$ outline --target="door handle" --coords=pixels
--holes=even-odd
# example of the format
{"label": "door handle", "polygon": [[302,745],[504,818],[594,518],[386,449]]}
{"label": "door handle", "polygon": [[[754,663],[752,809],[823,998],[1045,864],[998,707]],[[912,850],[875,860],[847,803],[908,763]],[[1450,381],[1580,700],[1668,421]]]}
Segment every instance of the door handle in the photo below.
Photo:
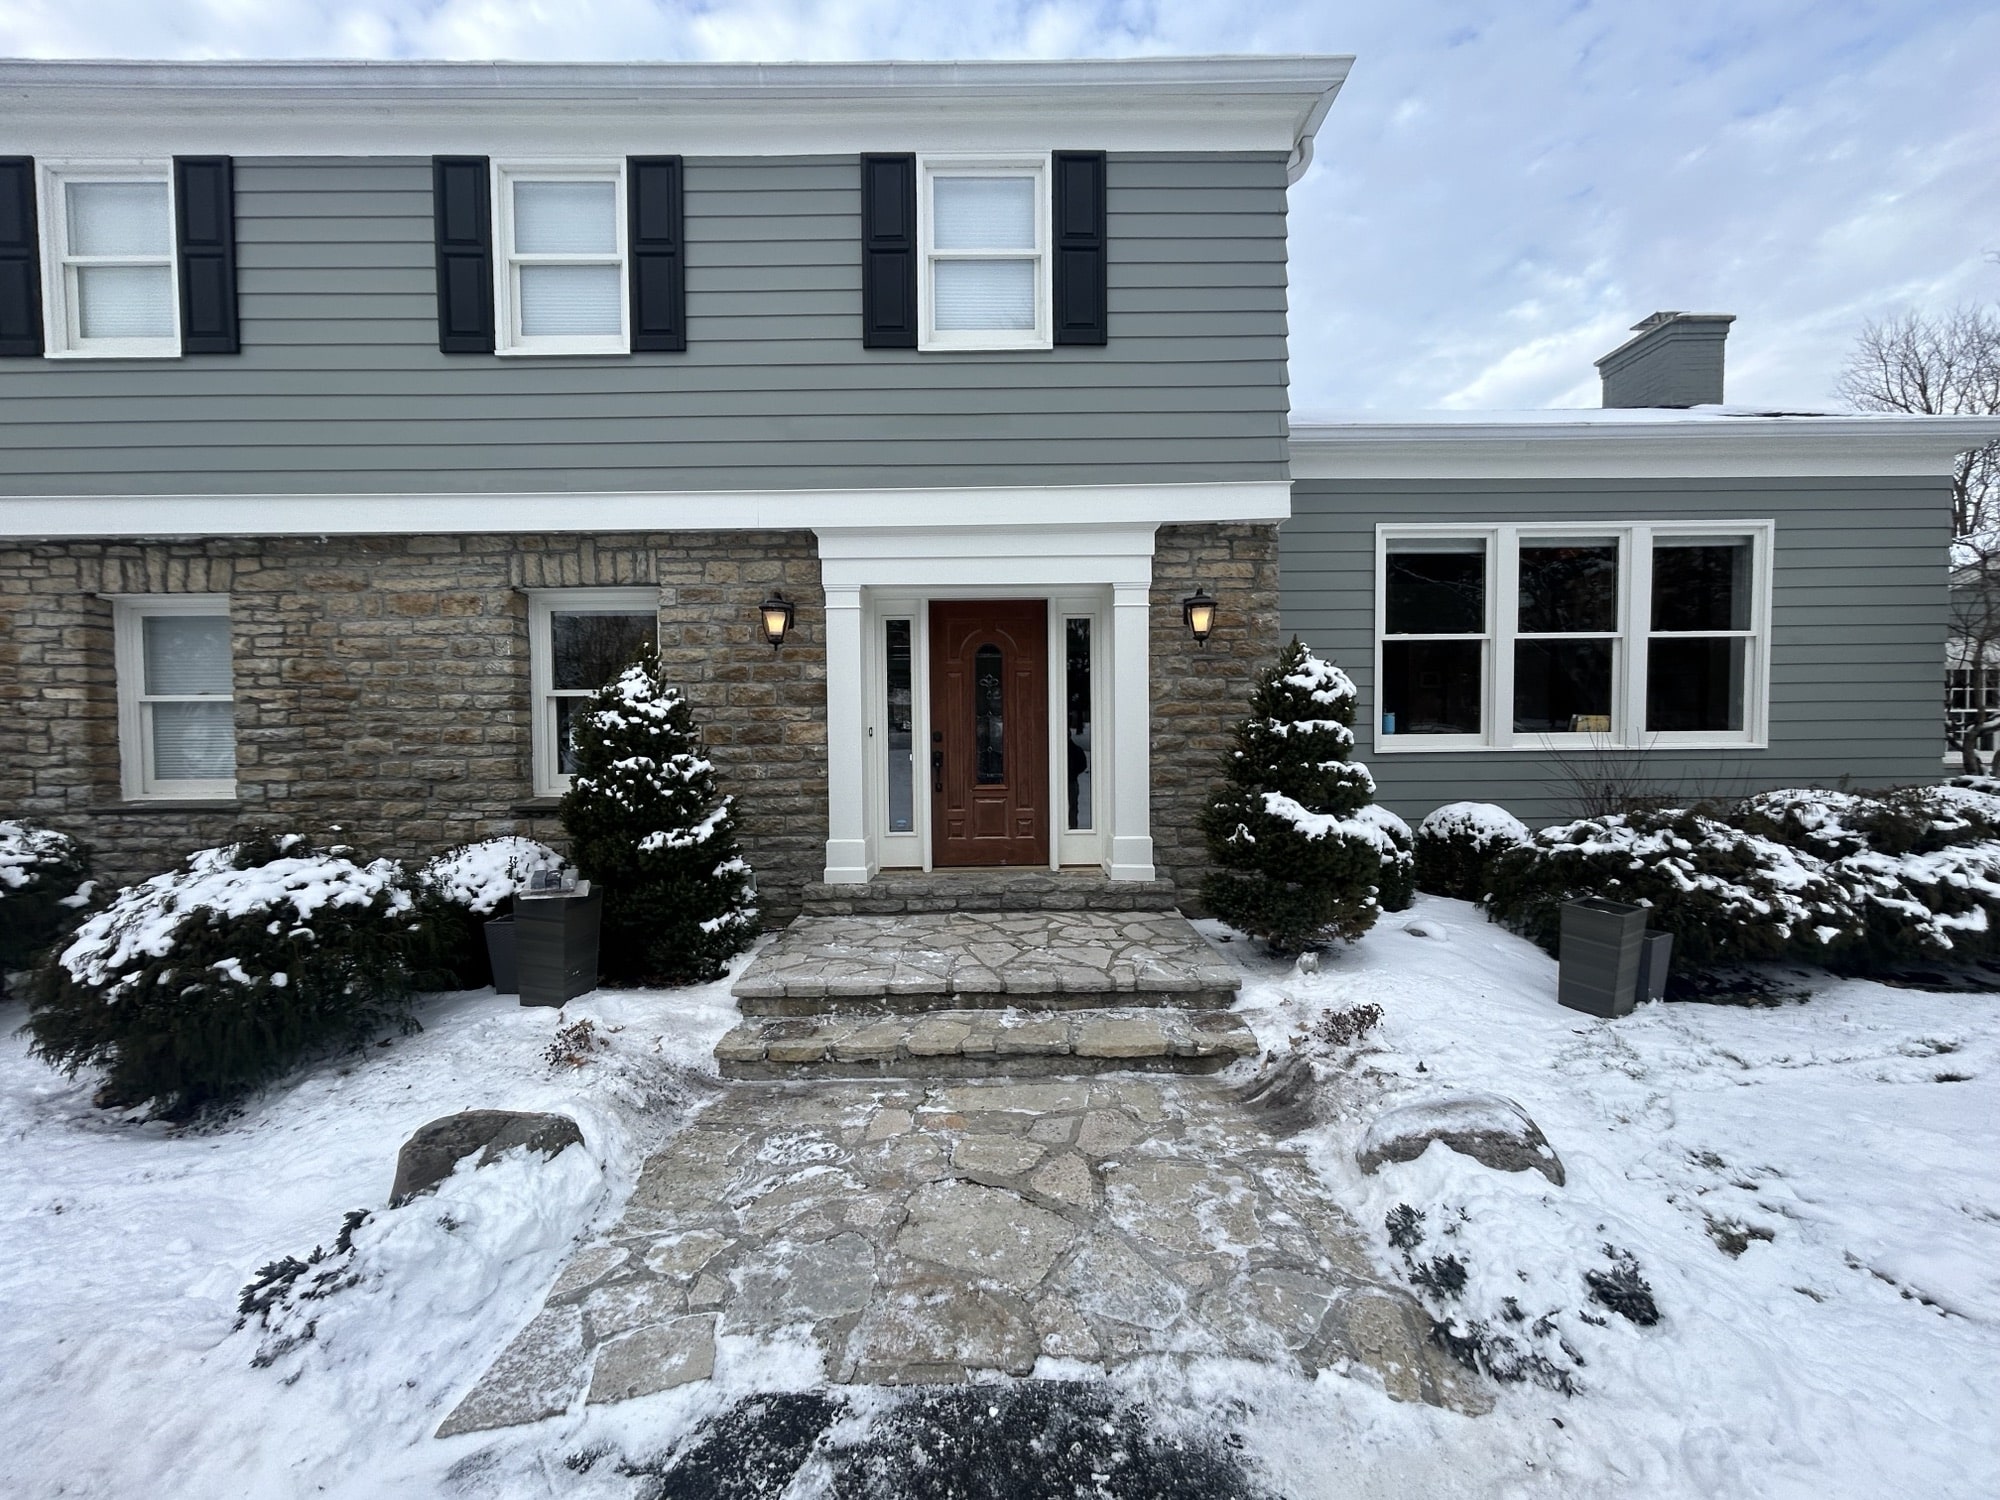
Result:
{"label": "door handle", "polygon": [[933,791],[940,794],[943,790],[943,780],[942,776],[944,757],[942,749],[937,749],[932,752]]}

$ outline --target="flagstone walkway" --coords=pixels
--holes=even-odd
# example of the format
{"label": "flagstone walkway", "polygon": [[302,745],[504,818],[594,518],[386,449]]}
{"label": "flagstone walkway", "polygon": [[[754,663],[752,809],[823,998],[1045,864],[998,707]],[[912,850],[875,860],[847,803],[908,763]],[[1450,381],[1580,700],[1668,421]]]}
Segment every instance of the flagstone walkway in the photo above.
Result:
{"label": "flagstone walkway", "polygon": [[981,1373],[1069,1373],[1154,1357],[1242,1356],[1310,1373],[1336,1368],[1379,1380],[1391,1396],[1478,1411],[1486,1395],[1429,1342],[1422,1309],[1377,1273],[1351,1220],[1332,1202],[1297,1150],[1267,1134],[1230,1089],[1205,1078],[1123,1076],[1036,1082],[734,1084],[646,1165],[620,1224],[571,1260],[534,1318],[447,1418],[440,1435],[535,1422],[574,1404],[617,1402],[709,1377],[733,1335],[754,1339],[794,1331],[810,1338],[829,1382],[894,1384],[963,1380]]}

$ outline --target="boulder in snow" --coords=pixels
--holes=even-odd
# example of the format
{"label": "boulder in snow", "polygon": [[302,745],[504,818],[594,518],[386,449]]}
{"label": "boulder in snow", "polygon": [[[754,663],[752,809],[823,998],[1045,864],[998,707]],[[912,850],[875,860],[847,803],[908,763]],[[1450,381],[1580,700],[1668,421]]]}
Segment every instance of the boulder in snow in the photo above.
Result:
{"label": "boulder in snow", "polygon": [[1538,1170],[1558,1187],[1567,1179],[1562,1163],[1533,1120],[1513,1101],[1497,1094],[1468,1092],[1451,1094],[1385,1112],[1372,1123],[1355,1157],[1363,1173],[1372,1173],[1386,1162],[1415,1160],[1435,1140],[1498,1171]]}
{"label": "boulder in snow", "polygon": [[485,1167],[509,1149],[524,1146],[550,1159],[571,1145],[583,1145],[581,1130],[571,1118],[560,1114],[491,1110],[471,1110],[428,1122],[401,1147],[390,1203],[395,1208],[418,1196],[435,1190],[465,1156],[481,1151],[476,1167]]}

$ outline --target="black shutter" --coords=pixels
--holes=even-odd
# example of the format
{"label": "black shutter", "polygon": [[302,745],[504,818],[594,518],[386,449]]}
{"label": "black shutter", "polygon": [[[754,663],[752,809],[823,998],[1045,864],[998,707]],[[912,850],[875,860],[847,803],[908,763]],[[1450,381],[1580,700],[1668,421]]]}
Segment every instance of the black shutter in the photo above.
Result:
{"label": "black shutter", "polygon": [[1107,337],[1106,155],[1102,152],[1059,151],[1053,154],[1053,245],[1054,343],[1058,345],[1106,345]]}
{"label": "black shutter", "polygon": [[916,348],[918,341],[917,282],[918,270],[915,156],[910,154],[864,154],[861,159],[863,310],[863,345],[867,348]]}
{"label": "black shutter", "polygon": [[41,356],[44,352],[40,289],[40,260],[36,210],[33,160],[26,157],[0,157],[0,356]]}
{"label": "black shutter", "polygon": [[439,349],[446,353],[493,353],[494,347],[493,251],[488,158],[482,157],[434,157],[433,162]]}
{"label": "black shutter", "polygon": [[684,351],[687,346],[684,260],[683,166],[681,157],[629,157],[627,168],[629,236],[630,347],[634,351]]}
{"label": "black shutter", "polygon": [[238,330],[232,158],[224,157],[175,157],[176,240],[179,263],[180,318],[183,354],[233,354],[240,351]]}

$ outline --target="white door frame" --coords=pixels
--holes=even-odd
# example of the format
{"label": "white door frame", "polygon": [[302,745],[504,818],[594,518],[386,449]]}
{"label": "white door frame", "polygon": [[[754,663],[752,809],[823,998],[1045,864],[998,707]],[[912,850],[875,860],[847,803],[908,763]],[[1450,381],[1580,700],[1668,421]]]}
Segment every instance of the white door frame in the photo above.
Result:
{"label": "white door frame", "polygon": [[[862,884],[883,866],[929,868],[928,603],[934,598],[1040,598],[1049,602],[1051,731],[1049,810],[1051,865],[1092,859],[1114,880],[1151,880],[1154,873],[1150,818],[1150,585],[1155,526],[1144,525],[822,529],[818,532],[826,605],[829,819],[824,880],[830,884]],[[1092,618],[1093,829],[1087,834],[1066,834],[1063,620],[1080,615]],[[901,617],[913,620],[913,833],[887,834],[887,749],[883,721],[884,620]]]}

